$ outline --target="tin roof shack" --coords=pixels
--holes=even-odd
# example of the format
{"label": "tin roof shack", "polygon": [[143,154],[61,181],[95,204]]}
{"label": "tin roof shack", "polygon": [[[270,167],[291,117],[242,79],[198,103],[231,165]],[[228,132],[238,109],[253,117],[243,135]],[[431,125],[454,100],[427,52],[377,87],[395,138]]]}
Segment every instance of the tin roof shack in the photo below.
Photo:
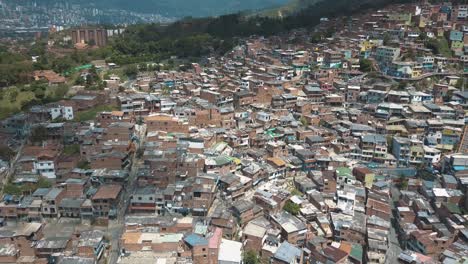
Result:
{"label": "tin roof shack", "polygon": [[100,98],[96,95],[94,95],[90,94],[90,95],[83,94],[81,95],[76,95],[71,98],[71,101],[75,103],[76,106],[77,104],[77,111],[81,111],[84,110],[94,107],[100,104],[101,102]]}
{"label": "tin roof shack", "polygon": [[240,199],[245,196],[243,195],[247,192],[246,191],[252,188],[252,179],[248,177],[241,175],[230,174],[222,176],[219,180],[219,189],[225,191],[227,195],[231,197],[234,200]]}
{"label": "tin roof shack", "polygon": [[0,228],[0,244],[14,244],[16,248],[21,249],[20,256],[35,256],[35,251],[33,245],[34,241],[41,239],[43,235],[42,229],[43,225],[39,223],[21,223],[16,226],[7,226]]}
{"label": "tin roof shack", "polygon": [[377,216],[387,221],[390,221],[392,215],[391,210],[391,208],[388,202],[390,198],[387,194],[383,194],[375,192],[369,192],[367,196],[366,209],[366,215],[369,216]]}
{"label": "tin roof shack", "polygon": [[92,230],[90,231],[85,231],[80,233],[78,245],[77,246],[78,256],[96,259],[99,260],[104,250],[104,233],[99,230]]}
{"label": "tin roof shack", "polygon": [[158,233],[185,233],[193,231],[193,223],[194,219],[191,217],[184,217],[181,215],[174,215],[173,213],[170,215],[134,215],[126,216],[125,221],[126,226],[126,230],[145,230],[146,227],[154,227],[159,229]]}
{"label": "tin roof shack", "polygon": [[163,131],[173,133],[183,133],[188,134],[189,130],[189,124],[176,117],[171,116],[167,115],[151,115],[145,118],[145,122],[148,127],[148,131]]}
{"label": "tin roof shack", "polygon": [[59,258],[57,264],[95,264],[96,262],[96,260],[92,258],[81,257],[77,256],[67,256]]}
{"label": "tin roof shack", "polygon": [[97,169],[91,170],[92,174],[90,175],[90,179],[92,183],[116,184],[123,185],[127,182],[129,174],[129,172],[125,170],[118,169],[114,169],[100,168],[102,169]]}
{"label": "tin roof shack", "polygon": [[372,187],[374,181],[375,175],[371,170],[365,167],[355,167],[353,170],[353,174],[356,178],[358,180],[364,183],[365,187],[369,189]]}
{"label": "tin roof shack", "polygon": [[330,216],[332,223],[334,233],[336,238],[342,241],[347,241],[353,243],[357,243],[362,245],[366,245],[366,234],[367,230],[364,224],[366,221],[366,215],[362,213],[356,211],[353,216],[340,213],[331,213]]}
{"label": "tin roof shack", "polygon": [[431,230],[418,230],[411,232],[407,246],[409,250],[410,249],[428,256],[434,257],[438,256],[451,245],[453,241],[453,237],[449,237],[441,235]]}
{"label": "tin roof shack", "polygon": [[305,244],[308,238],[308,234],[309,230],[305,223],[298,218],[284,211],[280,212],[271,216],[272,221],[277,227],[281,229],[281,235],[283,239],[295,245],[301,246]]}
{"label": "tin roof shack", "polygon": [[185,208],[189,208],[192,212],[193,215],[206,216],[208,211],[211,207],[216,196],[217,188],[217,177],[214,175],[205,174],[207,175],[202,175],[192,178],[187,179],[186,183],[184,187],[183,191],[186,195],[183,199],[182,203]]}
{"label": "tin roof shack", "polygon": [[102,169],[106,168],[112,170],[120,170],[130,165],[131,161],[131,160],[128,153],[126,153],[118,151],[113,151],[111,152],[105,153],[101,153],[94,155],[93,154],[90,158],[91,168],[96,169]]}
{"label": "tin roof shack", "polygon": [[43,217],[59,217],[58,211],[59,205],[62,200],[65,196],[66,191],[65,193],[64,189],[54,188],[53,188],[43,197],[42,206],[42,213]]}
{"label": "tin roof shack", "polygon": [[272,258],[270,263],[275,264],[286,264],[297,263],[301,263],[302,251],[301,249],[289,243],[287,242],[289,241],[284,241],[278,248]]}
{"label": "tin roof shack", "polygon": [[133,123],[127,122],[115,122],[110,124],[104,129],[104,133],[102,139],[104,141],[121,141],[128,142],[133,134],[135,125]]}
{"label": "tin roof shack", "polygon": [[66,250],[70,250],[72,245],[72,240],[68,238],[63,238],[55,237],[53,238],[41,239],[41,240],[34,242],[33,246],[35,250],[36,254],[37,257],[42,258],[51,258],[54,254],[61,253],[65,253]]}
{"label": "tin roof shack", "polygon": [[264,226],[256,222],[252,221],[248,223],[247,224],[243,230],[243,240],[245,244],[245,248],[248,248],[257,252],[261,251],[263,245],[263,241],[264,237],[267,232],[267,226]]}
{"label": "tin roof shack", "polygon": [[239,200],[235,202],[234,202],[232,206],[233,214],[238,220],[242,226],[246,225],[248,223],[253,219],[258,217],[262,215],[263,211],[262,208],[250,201],[244,200]]}
{"label": "tin roof shack", "polygon": [[214,264],[218,263],[219,249],[221,243],[222,237],[222,231],[220,228],[216,228],[213,232],[210,233],[205,237],[192,233],[185,236],[179,248],[179,256],[191,257],[194,263],[201,263]]}
{"label": "tin roof shack", "polygon": [[210,216],[212,218],[210,223],[212,226],[222,228],[223,232],[223,236],[224,238],[233,239],[237,234],[238,227],[237,222],[232,213],[228,210],[226,206],[222,205],[217,205],[212,212]]}
{"label": "tin roof shack", "polygon": [[256,204],[263,208],[265,215],[270,214],[274,214],[278,212],[282,209],[284,205],[291,195],[288,192],[275,189],[271,189],[270,192],[266,190],[262,190],[258,189],[255,193],[253,198]]}
{"label": "tin roof shack", "polygon": [[17,261],[20,255],[20,251],[15,244],[0,244],[0,263],[17,263]]}
{"label": "tin roof shack", "polygon": [[175,252],[178,250],[180,242],[183,238],[183,234],[175,233],[168,233],[162,234],[157,232],[157,229],[153,228],[146,228],[142,230],[131,230],[127,231],[122,235],[121,242],[123,248],[127,251],[133,252],[145,250],[150,250],[156,252]]}
{"label": "tin roof shack", "polygon": [[112,218],[116,217],[117,209],[120,203],[121,194],[122,186],[118,185],[102,185],[93,196],[91,199],[93,208],[93,213],[96,218],[101,218],[105,219]]}

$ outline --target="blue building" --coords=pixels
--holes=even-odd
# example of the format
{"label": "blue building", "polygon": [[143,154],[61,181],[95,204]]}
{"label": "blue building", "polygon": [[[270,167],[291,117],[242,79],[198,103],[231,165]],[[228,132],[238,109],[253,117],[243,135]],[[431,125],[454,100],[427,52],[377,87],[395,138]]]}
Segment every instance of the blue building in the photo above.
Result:
{"label": "blue building", "polygon": [[463,32],[455,30],[451,30],[453,31],[450,31],[450,35],[449,37],[450,41],[463,41],[464,34],[463,33]]}

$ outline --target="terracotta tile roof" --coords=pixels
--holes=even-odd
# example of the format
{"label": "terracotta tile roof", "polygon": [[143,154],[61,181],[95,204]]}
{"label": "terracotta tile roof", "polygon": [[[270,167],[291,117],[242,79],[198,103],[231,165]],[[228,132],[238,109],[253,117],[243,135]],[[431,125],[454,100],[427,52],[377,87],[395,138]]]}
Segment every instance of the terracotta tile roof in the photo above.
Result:
{"label": "terracotta tile roof", "polygon": [[113,199],[117,198],[122,188],[120,185],[105,185],[101,186],[93,197],[92,199],[94,200],[101,199]]}

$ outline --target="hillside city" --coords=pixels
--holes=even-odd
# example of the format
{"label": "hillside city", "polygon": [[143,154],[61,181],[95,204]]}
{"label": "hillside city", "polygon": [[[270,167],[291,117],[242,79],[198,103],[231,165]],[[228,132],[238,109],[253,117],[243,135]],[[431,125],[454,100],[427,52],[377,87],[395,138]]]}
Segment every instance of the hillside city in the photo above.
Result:
{"label": "hillside city", "polygon": [[[93,26],[49,31],[45,45],[48,53],[57,54],[51,68],[37,67],[31,72],[31,80],[25,87],[1,75],[0,168],[2,188],[0,207],[0,263],[69,264],[120,263],[194,264],[405,263],[468,263],[468,89],[468,4],[418,2],[388,5],[380,9],[371,9],[348,16],[323,17],[314,29],[299,29],[275,35],[242,37],[225,55],[208,56],[193,62],[173,55],[169,60],[124,65],[108,59],[96,59],[71,69],[61,64],[69,53],[79,61],[80,52],[100,52],[127,30]],[[36,46],[6,38],[11,52],[18,52]],[[33,63],[42,63],[46,55],[31,56]]]}

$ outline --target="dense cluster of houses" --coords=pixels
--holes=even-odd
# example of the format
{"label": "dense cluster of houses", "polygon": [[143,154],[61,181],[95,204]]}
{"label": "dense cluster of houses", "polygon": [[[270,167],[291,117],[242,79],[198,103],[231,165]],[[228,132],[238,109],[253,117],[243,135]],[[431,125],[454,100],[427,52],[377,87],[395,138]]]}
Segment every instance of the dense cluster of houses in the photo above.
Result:
{"label": "dense cluster of houses", "polygon": [[[468,94],[461,73],[467,68],[467,5],[427,4],[396,6],[351,18],[323,19],[316,32],[337,30],[332,36],[311,42],[311,33],[303,31],[268,38],[250,37],[224,57],[209,58],[182,71],[140,72],[136,80],[125,83],[125,91],[119,90],[120,79],[112,75],[104,91],[88,91],[76,86],[70,99],[33,108],[1,121],[1,139],[8,145],[28,137],[10,164],[3,162],[5,177],[10,177],[0,208],[0,263],[96,263],[104,259],[126,263],[241,263],[248,254],[270,263],[462,263],[468,261],[468,130],[465,125]],[[445,38],[454,56],[444,57],[423,46],[427,38]],[[114,105],[115,111],[97,112],[95,120],[76,122],[76,115],[103,105]],[[56,222],[69,221],[80,224],[66,226],[69,232],[50,232]],[[44,78],[53,84],[63,80],[49,72],[37,72],[37,78]],[[368,59],[377,74],[361,72],[363,59]],[[438,73],[430,82],[424,79]]]}

